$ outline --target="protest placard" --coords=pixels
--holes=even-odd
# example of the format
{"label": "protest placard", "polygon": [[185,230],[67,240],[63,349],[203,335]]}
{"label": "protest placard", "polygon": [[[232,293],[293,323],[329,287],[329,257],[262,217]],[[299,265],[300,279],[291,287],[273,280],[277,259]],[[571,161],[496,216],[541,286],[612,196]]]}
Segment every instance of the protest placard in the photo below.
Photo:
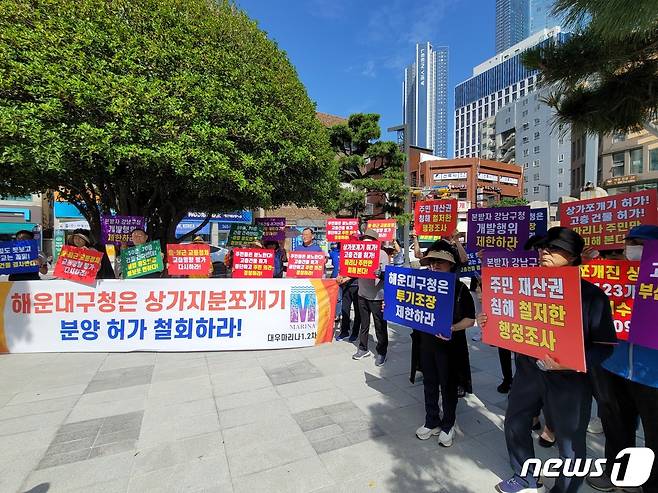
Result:
{"label": "protest placard", "polygon": [[385,320],[436,335],[440,335],[449,339],[452,334],[451,330],[455,297],[455,274],[416,269],[390,266],[386,268],[384,293],[385,297],[384,310],[384,316]]}
{"label": "protest placard", "polygon": [[516,206],[514,207],[486,208],[469,209],[468,216],[467,248],[471,251],[476,251],[489,249],[498,250],[514,250],[521,249],[529,237],[530,219],[530,208],[526,206]]}
{"label": "protest placard", "polygon": [[539,256],[537,251],[518,251],[496,250],[485,250],[483,253],[482,266],[489,267],[537,267],[539,264]]}
{"label": "protest placard", "polygon": [[548,228],[548,210],[545,208],[539,208],[535,209],[530,209],[529,238],[535,235],[546,235]]}
{"label": "protest placard", "polygon": [[622,249],[624,245],[624,238],[630,229],[641,224],[658,224],[657,199],[657,189],[635,192],[572,202],[561,203],[559,210],[561,226],[571,228],[582,236],[585,241],[585,246],[600,250],[613,249]]}
{"label": "protest placard", "polygon": [[657,328],[658,304],[658,241],[648,240],[644,242],[638,277],[628,340],[633,343],[650,348],[658,350],[658,334]]}
{"label": "protest placard", "polygon": [[56,278],[72,280],[86,284],[93,284],[100,267],[103,253],[93,249],[85,248],[80,248],[68,245],[64,245],[60,252],[53,274]]}
{"label": "protest placard", "polygon": [[169,275],[179,276],[200,275],[204,275],[212,271],[212,263],[210,257],[210,246],[207,244],[198,244],[193,243],[189,244],[167,244],[167,270]]}
{"label": "protest placard", "polygon": [[132,245],[131,232],[136,228],[145,229],[145,218],[140,216],[109,216],[105,215],[101,217],[101,231],[103,244],[108,244],[121,245],[122,243]]}
{"label": "protest placard", "polygon": [[286,221],[286,217],[264,217],[264,218],[255,218],[255,224],[263,227],[263,232],[262,241],[274,241],[281,242],[285,241],[286,237],[285,233]]}
{"label": "protest placard", "polygon": [[39,266],[37,262],[39,245],[37,240],[17,240],[19,241],[0,242],[0,275],[5,274],[13,274],[37,272],[39,270]]}
{"label": "protest placard", "polygon": [[288,264],[286,273],[286,277],[291,278],[323,278],[325,271],[326,257],[323,252],[315,252],[293,251],[288,254]]}
{"label": "protest placard", "polygon": [[121,262],[122,275],[124,279],[129,279],[141,277],[152,273],[161,272],[164,268],[160,243],[159,241],[152,241],[145,244],[123,249],[120,256]]}
{"label": "protest placard", "polygon": [[274,274],[274,258],[275,254],[274,250],[251,248],[236,248],[233,252],[232,278],[273,278]]}
{"label": "protest placard", "polygon": [[483,334],[483,342],[542,360],[548,354],[559,364],[581,372],[586,371],[584,347],[580,277],[578,267],[563,267],[559,268],[537,267],[531,269],[521,268],[482,268],[482,305],[488,318]]}
{"label": "protest placard", "polygon": [[359,218],[337,218],[335,219],[328,219],[326,223],[326,238],[328,242],[341,242],[350,240],[350,237],[355,234],[359,234]]}
{"label": "protest placard", "polygon": [[397,223],[395,219],[383,219],[381,220],[369,220],[367,223],[367,229],[371,229],[375,230],[378,234],[380,242],[389,241],[393,241],[396,237]]}
{"label": "protest placard", "polygon": [[379,269],[380,253],[380,242],[368,241],[341,242],[341,249],[339,267],[339,275],[345,277],[375,279],[376,277],[375,273]]}
{"label": "protest placard", "polygon": [[447,199],[445,200],[438,200],[418,201],[415,205],[414,226],[416,233],[420,236],[435,237],[448,236],[452,234],[456,229],[458,214],[456,199]]}
{"label": "protest placard", "polygon": [[256,242],[260,242],[263,236],[263,232],[264,230],[262,225],[254,225],[232,224],[228,237],[227,244],[228,247],[237,247],[249,245],[251,243]]}

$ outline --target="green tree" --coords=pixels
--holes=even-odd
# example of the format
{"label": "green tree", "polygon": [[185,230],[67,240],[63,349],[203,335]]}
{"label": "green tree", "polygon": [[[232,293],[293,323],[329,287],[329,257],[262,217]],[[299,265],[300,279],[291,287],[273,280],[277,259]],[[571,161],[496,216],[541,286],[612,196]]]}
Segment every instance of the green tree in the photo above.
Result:
{"label": "green tree", "polygon": [[560,123],[569,123],[577,130],[595,133],[606,133],[637,130],[643,127],[657,135],[658,131],[654,125],[658,115],[658,10],[656,0],[556,0],[554,12],[565,16],[567,25],[574,27],[586,24],[564,43],[547,45],[525,52],[523,59],[527,67],[539,70],[544,84],[556,84],[556,89],[546,101],[556,109]]}
{"label": "green tree", "polygon": [[339,167],[339,179],[341,183],[341,190],[332,206],[333,212],[352,217],[364,216],[366,196],[370,193],[381,193],[388,197],[383,207],[385,212],[402,221],[408,220],[404,214],[404,201],[409,189],[404,185],[404,175],[403,170],[405,157],[394,142],[378,141],[380,135],[379,114],[352,114],[346,124],[340,124],[329,128],[330,142],[336,154]]}
{"label": "green tree", "polygon": [[326,131],[316,118],[314,106],[285,54],[242,12],[226,0],[2,0],[0,11],[0,195],[54,190],[79,207],[98,236],[100,215],[113,210],[122,215],[146,215],[151,235],[173,241],[177,223],[191,210],[213,213],[253,207],[271,208],[284,204],[326,206],[326,199],[337,192],[337,169]]}

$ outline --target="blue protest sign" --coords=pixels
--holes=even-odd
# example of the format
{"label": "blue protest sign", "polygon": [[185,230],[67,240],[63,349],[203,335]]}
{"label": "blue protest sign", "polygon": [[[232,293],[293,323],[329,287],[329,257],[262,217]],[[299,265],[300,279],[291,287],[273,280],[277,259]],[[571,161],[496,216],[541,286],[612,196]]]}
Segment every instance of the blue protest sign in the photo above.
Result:
{"label": "blue protest sign", "polygon": [[529,234],[531,238],[534,235],[544,235],[547,233],[548,225],[548,210],[545,208],[541,208],[537,209],[530,209],[530,221]]}
{"label": "blue protest sign", "polygon": [[21,241],[0,242],[0,274],[12,274],[36,272],[40,269],[36,261],[38,257],[38,240],[19,240]]}
{"label": "blue protest sign", "polygon": [[387,266],[385,273],[385,301],[384,316],[385,320],[403,325],[432,334],[450,338],[454,305],[455,274],[436,272],[425,270]]}

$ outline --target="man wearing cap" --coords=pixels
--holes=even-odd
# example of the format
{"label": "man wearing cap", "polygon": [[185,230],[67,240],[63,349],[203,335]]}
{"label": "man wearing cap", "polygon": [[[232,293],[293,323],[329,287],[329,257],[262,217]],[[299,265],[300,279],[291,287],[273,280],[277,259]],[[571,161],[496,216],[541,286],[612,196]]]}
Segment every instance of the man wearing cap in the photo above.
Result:
{"label": "man wearing cap", "polygon": [[[368,343],[370,323],[370,318],[372,314],[377,340],[375,366],[381,366],[385,363],[388,344],[387,324],[383,317],[384,284],[384,271],[388,263],[388,256],[380,247],[379,254],[379,266],[376,279],[358,279],[358,301],[361,320],[361,326],[359,334],[359,345],[357,351],[353,354],[352,359],[359,360],[371,355],[368,349]],[[379,242],[379,235],[374,229],[368,229],[361,237],[362,241]]]}
{"label": "man wearing cap", "polygon": [[[598,405],[606,440],[605,446],[606,474],[600,477],[588,477],[587,481],[590,486],[599,491],[617,491],[610,478],[616,457],[623,449],[636,446],[636,434],[638,417],[642,422],[646,447],[658,452],[658,351],[620,340],[611,357],[603,363],[603,369],[597,376],[599,390]],[[630,260],[640,260],[645,240],[658,240],[658,226],[642,225],[630,230],[625,240],[625,255]],[[658,493],[658,467],[654,461],[651,475],[642,488],[645,493]],[[639,492],[641,488],[623,488],[625,492],[635,491]]]}
{"label": "man wearing cap", "polygon": [[[561,459],[586,459],[586,432],[591,413],[592,391],[590,376],[586,373],[579,373],[562,366],[548,354],[541,360],[517,353],[516,362],[516,372],[509,396],[505,419],[505,434],[508,451],[514,476],[496,485],[496,490],[502,493],[537,493],[546,491],[541,481],[530,474],[520,476],[526,460],[535,458],[531,430],[533,419],[542,407],[552,417],[555,436]],[[588,370],[599,366],[610,355],[617,340],[608,297],[598,287],[581,279],[581,290],[584,344],[585,356]],[[584,242],[581,236],[572,230],[562,227],[555,227],[548,230],[545,236],[536,236],[527,241],[526,248],[536,248],[539,252],[540,265],[544,267],[557,268],[580,265]],[[560,474],[551,490],[554,493],[575,493],[579,488],[584,479]],[[485,313],[477,316],[481,327],[485,327],[487,318]]]}

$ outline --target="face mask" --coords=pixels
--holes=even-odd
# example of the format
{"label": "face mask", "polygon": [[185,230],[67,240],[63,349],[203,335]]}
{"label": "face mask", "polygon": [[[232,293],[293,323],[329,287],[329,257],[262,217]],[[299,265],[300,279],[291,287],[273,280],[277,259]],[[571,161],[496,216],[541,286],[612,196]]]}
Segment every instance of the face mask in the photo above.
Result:
{"label": "face mask", "polygon": [[630,245],[625,247],[625,255],[628,260],[641,260],[642,255],[643,251],[643,245]]}

